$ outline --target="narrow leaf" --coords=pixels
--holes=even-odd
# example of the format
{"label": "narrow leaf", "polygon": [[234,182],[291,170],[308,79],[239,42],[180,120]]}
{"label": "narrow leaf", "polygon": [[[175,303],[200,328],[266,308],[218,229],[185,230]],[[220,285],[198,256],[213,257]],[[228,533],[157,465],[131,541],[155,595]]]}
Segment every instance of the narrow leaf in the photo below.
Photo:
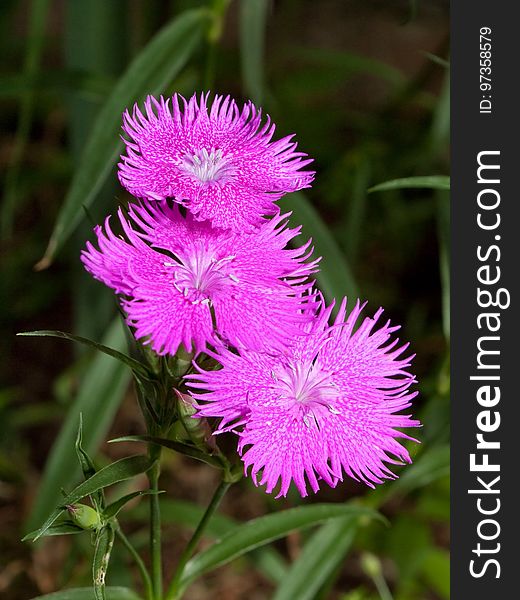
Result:
{"label": "narrow leaf", "polygon": [[345,257],[329,229],[322,219],[318,212],[309,201],[304,194],[297,192],[285,197],[280,203],[283,211],[288,210],[292,211],[291,221],[293,225],[302,224],[302,235],[306,237],[312,237],[316,256],[321,256],[320,270],[316,277],[320,288],[329,302],[334,298],[339,299],[346,295],[350,298],[359,298],[359,291],[350,267]]}
{"label": "narrow leaf", "polygon": [[359,525],[359,521],[351,517],[335,519],[324,525],[309,538],[302,551],[282,580],[280,585],[273,596],[273,600],[313,600],[320,589],[329,579],[343,560],[351,546]]}
{"label": "narrow leaf", "polygon": [[[164,524],[177,524],[192,530],[196,529],[204,515],[205,509],[190,502],[161,497],[161,519]],[[267,546],[251,552],[250,561],[259,572],[276,583],[282,579],[286,570],[286,562],[275,548]],[[237,527],[240,523],[220,514],[214,513],[207,525],[204,536],[215,539],[220,538]],[[149,510],[147,506],[141,505],[125,514],[125,518],[142,522],[146,522],[149,517]]]}
{"label": "narrow leaf", "polygon": [[138,376],[148,379],[152,376],[144,364],[115,349],[81,336],[76,335],[60,331],[52,330],[40,330],[37,331],[17,333],[18,336],[29,337],[52,337],[65,339],[77,342],[95,349],[118,360],[132,369]]}
{"label": "narrow leaf", "polygon": [[[92,588],[75,588],[52,593],[32,599],[33,600],[92,600],[93,596],[93,592]],[[118,587],[107,587],[105,591],[107,600],[142,600],[137,594],[128,588]]]}
{"label": "narrow leaf", "polygon": [[348,516],[352,518],[369,517],[383,519],[378,513],[365,507],[342,504],[329,503],[308,505],[282,511],[252,520],[238,527],[226,535],[212,546],[194,557],[187,564],[181,579],[181,586],[184,587],[197,577],[265,544],[286,536],[290,532],[315,525],[333,518]]}
{"label": "narrow leaf", "polygon": [[113,545],[115,534],[112,526],[105,526],[97,534],[96,539],[92,570],[94,594],[95,600],[106,600],[105,587],[106,576]]}
{"label": "narrow leaf", "polygon": [[82,435],[83,425],[82,414],[80,413],[78,432],[76,439],[75,445],[76,453],[82,469],[85,480],[91,477],[96,473],[96,469],[92,461],[89,456],[85,451],[82,446]]}
{"label": "narrow leaf", "polygon": [[147,94],[159,94],[186,64],[197,46],[209,21],[209,12],[203,9],[186,11],[162,29],[140,53],[133,61],[116,85],[113,91],[100,111],[82,156],[81,165],[75,175],[60,211],[44,257],[36,266],[41,269],[46,268],[52,261],[56,252],[81,221],[84,213],[82,207],[91,205],[114,164],[122,146],[120,139],[121,115],[126,107],[141,99]]}
{"label": "narrow leaf", "polygon": [[264,61],[265,29],[269,4],[268,0],[250,0],[240,3],[240,49],[242,78],[245,94],[251,98],[257,103],[262,103],[264,92]]}
{"label": "narrow leaf", "polygon": [[[97,472],[90,478],[79,485],[63,499],[62,506],[75,503],[86,496],[90,495],[99,490],[114,484],[131,478],[139,474],[148,471],[154,462],[148,457],[141,454],[121,459],[105,467]],[[62,512],[62,508],[57,508],[48,518],[41,528],[39,534],[34,538],[35,540],[44,535],[47,530],[56,520]]]}
{"label": "narrow leaf", "polygon": [[448,176],[436,175],[438,176],[423,176],[403,178],[388,181],[369,188],[368,192],[386,191],[399,189],[412,188],[425,188],[443,190],[450,190],[450,177]]}
{"label": "narrow leaf", "polygon": [[[64,535],[75,534],[84,532],[85,530],[80,527],[76,525],[71,521],[60,521],[62,522],[55,523],[50,527],[47,530],[44,535],[39,537]],[[32,541],[38,537],[40,530],[38,529],[26,535],[21,541]]]}
{"label": "narrow leaf", "polygon": [[[60,489],[64,487],[70,487],[78,481],[81,474],[73,447],[77,433],[77,424],[81,412],[83,418],[84,430],[82,442],[83,447],[91,456],[95,453],[100,442],[105,436],[129,383],[130,375],[126,366],[102,353],[94,357],[84,376],[78,393],[67,414],[65,421],[53,446],[46,463],[44,472],[28,522],[27,529],[35,529],[60,502],[61,498]],[[118,317],[111,325],[102,341],[105,345],[122,351],[127,343],[122,325]]]}
{"label": "narrow leaf", "polygon": [[203,462],[211,466],[221,469],[223,468],[222,462],[217,458],[205,453],[194,446],[166,438],[162,438],[144,435],[135,435],[131,436],[125,436],[110,440],[109,443],[124,442],[132,441],[139,442],[152,443],[161,446]]}
{"label": "narrow leaf", "polygon": [[130,493],[115,501],[108,506],[104,511],[104,518],[109,519],[115,517],[124,506],[129,502],[135,498],[141,496],[159,493],[164,493],[160,491],[156,492],[153,490],[144,490]]}
{"label": "narrow leaf", "polygon": [[448,475],[450,470],[450,450],[448,444],[444,444],[440,446],[431,448],[422,453],[416,462],[407,468],[398,480],[389,485],[385,500],[399,494],[408,494],[413,490],[429,484],[439,478]]}

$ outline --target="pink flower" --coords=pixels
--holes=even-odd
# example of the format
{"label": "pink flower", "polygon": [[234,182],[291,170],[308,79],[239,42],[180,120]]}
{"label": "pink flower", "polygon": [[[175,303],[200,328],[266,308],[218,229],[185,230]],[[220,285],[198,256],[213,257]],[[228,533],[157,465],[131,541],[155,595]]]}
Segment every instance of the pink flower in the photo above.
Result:
{"label": "pink flower", "polygon": [[261,223],[264,216],[277,213],[274,202],[286,193],[309,187],[315,173],[300,170],[311,162],[304,153],[298,152],[291,136],[272,142],[275,126],[268,117],[262,123],[262,113],[250,101],[241,109],[230,97],[216,96],[210,108],[206,105],[210,94],[193,95],[189,101],[175,93],[170,106],[170,99],[147,97],[144,115],[135,104],[132,113],[125,111],[123,129],[129,139],[125,140],[128,153],[120,158],[119,177],[121,182],[134,196],[153,200],[171,198],[184,205],[200,220],[210,220],[215,226],[240,231],[248,229]]}
{"label": "pink flower", "polygon": [[323,307],[311,322],[304,326],[307,335],[297,337],[287,346],[286,351],[275,356],[248,351],[237,354],[224,349],[213,355],[223,365],[220,370],[210,372],[202,371],[189,377],[198,404],[199,416],[222,418],[219,431],[239,429],[239,450],[248,473],[249,467],[255,484],[265,485],[268,494],[280,483],[279,496],[285,496],[293,480],[302,497],[307,495],[307,483],[316,493],[320,478],[333,488],[343,477],[343,473],[370,486],[396,477],[384,463],[397,464],[411,461],[408,451],[398,442],[398,438],[412,439],[397,428],[420,426],[419,422],[399,412],[409,407],[417,392],[408,391],[415,379],[407,370],[413,357],[399,358],[409,345],[398,346],[398,339],[390,340],[397,328],[387,323],[376,329],[376,323],[383,312],[380,308],[372,318],[366,318],[356,330],[355,325],[363,308],[358,302],[347,319],[345,299],[332,326],[327,323],[333,306]]}
{"label": "pink flower", "polygon": [[235,346],[267,350],[283,346],[287,338],[296,334],[302,323],[308,319],[303,309],[308,301],[304,293],[312,284],[306,278],[317,269],[317,260],[305,264],[312,251],[309,242],[297,249],[286,249],[287,243],[299,234],[300,228],[290,229],[286,227],[286,215],[276,215],[253,234],[239,234],[214,228],[207,222],[196,222],[190,214],[184,217],[177,205],[169,206],[165,201],[152,204],[130,206],[128,219],[120,209],[119,216],[126,239],[113,233],[108,217],[103,228],[95,228],[99,250],[89,243],[82,253],[82,261],[89,272],[123,297],[122,305],[138,339],[144,339],[158,354],[174,354],[181,344],[198,352],[203,351],[207,344],[218,344],[220,339]]}

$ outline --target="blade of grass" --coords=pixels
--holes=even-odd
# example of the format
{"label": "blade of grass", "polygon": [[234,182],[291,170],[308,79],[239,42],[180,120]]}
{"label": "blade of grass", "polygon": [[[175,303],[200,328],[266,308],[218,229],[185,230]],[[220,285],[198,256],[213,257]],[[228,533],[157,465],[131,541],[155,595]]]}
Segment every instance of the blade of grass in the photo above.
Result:
{"label": "blade of grass", "polygon": [[[238,527],[230,532],[208,549],[201,552],[188,562],[182,576],[181,585],[181,590],[199,576],[229,562],[239,556],[285,536],[292,531],[312,526],[337,517],[366,518],[375,518],[384,519],[378,513],[368,510],[364,507],[354,505],[329,503],[302,506],[282,511],[252,520]],[[177,598],[178,594],[171,597]]]}
{"label": "blade of grass", "polygon": [[297,559],[289,569],[275,593],[272,600],[313,600],[320,589],[327,581],[344,559],[352,544],[359,525],[359,521],[350,517],[333,520],[319,528],[309,539]]}
{"label": "blade of grass", "polygon": [[327,300],[330,301],[334,298],[340,299],[345,295],[350,298],[359,298],[359,290],[348,262],[329,229],[322,219],[318,212],[300,191],[287,196],[280,201],[281,209],[292,211],[291,221],[293,225],[302,224],[302,234],[307,237],[312,237],[316,256],[323,256],[320,265],[320,271],[317,275],[317,282]]}
{"label": "blade of grass", "polygon": [[83,217],[82,206],[89,207],[95,199],[99,190],[113,166],[122,146],[119,136],[121,121],[121,114],[126,107],[141,99],[147,94],[156,94],[161,92],[186,64],[200,41],[209,21],[208,10],[191,10],[182,14],[162,29],[133,61],[118,82],[98,116],[82,156],[81,164],[75,175],[60,211],[45,254],[36,267],[42,269],[49,266],[58,250],[79,224]]}
{"label": "blade of grass", "polygon": [[[161,497],[161,516],[163,524],[175,524],[193,530],[197,527],[204,513],[204,508],[190,502]],[[286,571],[286,562],[277,550],[270,545],[251,552],[251,563],[265,576],[277,583],[283,579]],[[212,517],[207,526],[205,534],[208,538],[218,539],[237,527],[239,523],[223,515],[216,513]],[[126,512],[126,519],[143,522],[147,522],[148,514],[147,507],[142,504]]]}
{"label": "blade of grass", "polygon": [[402,178],[387,181],[372,187],[367,191],[370,193],[376,192],[410,188],[426,188],[440,190],[450,190],[450,176],[438,175],[433,176],[422,176]]}
{"label": "blade of grass", "polygon": [[244,94],[260,105],[264,97],[264,60],[265,32],[267,17],[267,12],[269,4],[268,0],[250,0],[240,3],[240,46],[241,72]]}

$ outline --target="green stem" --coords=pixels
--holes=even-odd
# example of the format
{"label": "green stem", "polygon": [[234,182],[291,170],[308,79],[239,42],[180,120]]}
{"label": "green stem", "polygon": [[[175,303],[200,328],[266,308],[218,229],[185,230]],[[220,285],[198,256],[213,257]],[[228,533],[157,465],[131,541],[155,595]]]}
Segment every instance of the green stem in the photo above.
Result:
{"label": "green stem", "polygon": [[381,600],[393,600],[393,597],[387,584],[382,574],[378,574],[373,577],[373,581],[377,589],[380,596]]}
{"label": "green stem", "polygon": [[144,563],[140,556],[119,526],[116,528],[116,534],[121,540],[123,544],[135,561],[140,573],[144,586],[147,600],[154,600],[154,594],[151,579]]}
{"label": "green stem", "polygon": [[159,484],[161,447],[154,445],[150,445],[149,451],[151,458],[155,460],[155,463],[149,471],[148,476],[150,484],[150,489],[154,492],[150,496],[150,544],[151,566],[151,575],[153,595],[153,600],[162,600],[163,596],[162,570],[161,547],[161,523],[159,499]]}
{"label": "green stem", "polygon": [[203,534],[208,523],[215,512],[223,497],[231,485],[231,482],[226,481],[222,481],[216,490],[202,518],[186,547],[180,557],[177,569],[167,592],[165,600],[177,600],[181,597],[182,591],[180,584],[184,569],[189,560],[195,551],[199,541]]}

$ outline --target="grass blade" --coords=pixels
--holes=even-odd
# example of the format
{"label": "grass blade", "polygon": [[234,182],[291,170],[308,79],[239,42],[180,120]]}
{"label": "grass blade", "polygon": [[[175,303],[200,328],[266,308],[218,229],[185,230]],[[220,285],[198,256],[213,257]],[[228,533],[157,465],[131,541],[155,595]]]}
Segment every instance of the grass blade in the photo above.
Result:
{"label": "grass blade", "polygon": [[335,519],[323,526],[310,537],[298,558],[291,567],[273,596],[273,600],[312,600],[320,589],[329,579],[343,560],[351,546],[359,525],[358,519],[348,518]]}
{"label": "grass blade", "polygon": [[119,135],[121,124],[121,115],[126,107],[141,99],[147,94],[158,94],[179,72],[185,66],[202,37],[205,27],[209,21],[208,12],[204,10],[194,10],[185,12],[161,30],[133,61],[118,82],[98,116],[82,156],[81,165],[76,173],[60,211],[44,257],[36,267],[40,269],[46,268],[51,263],[56,252],[75,229],[82,220],[84,212],[82,208],[91,205],[112,167],[122,147]]}
{"label": "grass blade", "polygon": [[252,520],[236,528],[208,549],[200,553],[188,562],[181,579],[181,587],[185,587],[194,579],[244,554],[271,542],[286,536],[290,532],[312,526],[337,517],[344,517],[348,516],[352,518],[367,517],[377,517],[382,518],[378,513],[365,507],[343,504],[316,504],[299,507],[282,511]]}
{"label": "grass blade", "polygon": [[423,176],[403,178],[387,181],[370,188],[368,192],[372,193],[373,192],[394,190],[408,188],[426,188],[440,190],[450,190],[450,180],[449,176],[436,175],[438,176]]}
{"label": "grass blade", "polygon": [[68,333],[54,330],[41,330],[37,331],[17,333],[18,336],[31,337],[54,337],[77,342],[95,349],[111,357],[116,359],[127,366],[138,375],[146,379],[150,378],[152,374],[148,370],[145,365],[123,353],[115,349],[86,338]]}
{"label": "grass blade", "polygon": [[242,80],[245,94],[261,105],[264,95],[264,47],[267,12],[269,4],[268,0],[249,0],[240,4],[240,47]]}
{"label": "grass blade", "polygon": [[293,225],[302,224],[302,235],[312,237],[316,256],[323,256],[320,265],[320,271],[317,275],[318,285],[328,301],[334,298],[340,299],[345,295],[351,298],[359,298],[359,290],[349,265],[345,257],[329,229],[317,211],[303,193],[297,192],[287,196],[280,202],[282,209],[292,211],[291,221]]}

